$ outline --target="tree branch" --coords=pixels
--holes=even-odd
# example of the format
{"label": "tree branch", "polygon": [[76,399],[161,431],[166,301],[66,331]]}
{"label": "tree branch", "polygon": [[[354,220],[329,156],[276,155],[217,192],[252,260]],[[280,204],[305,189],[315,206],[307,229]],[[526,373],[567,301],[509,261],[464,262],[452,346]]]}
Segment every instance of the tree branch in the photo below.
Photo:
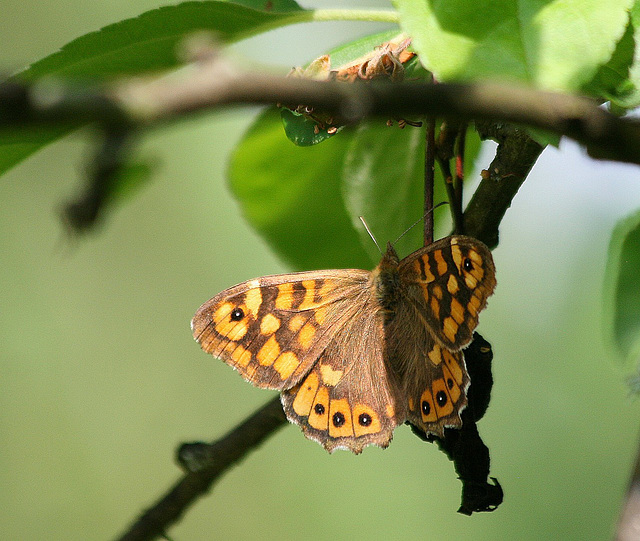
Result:
{"label": "tree branch", "polygon": [[174,83],[162,81],[143,86],[121,87],[114,95],[133,120],[152,123],[168,119],[174,116],[224,105],[246,103],[265,103],[306,104],[339,115],[347,123],[355,123],[370,115],[388,116],[423,114],[466,121],[502,121],[527,125],[570,137],[585,145],[589,154],[595,158],[640,163],[640,124],[637,120],[621,119],[600,108],[595,101],[586,98],[491,83],[447,84],[373,82],[350,84],[289,78],[263,74],[237,72],[224,63],[213,62],[186,81]]}
{"label": "tree branch", "polygon": [[494,139],[499,143],[495,157],[488,169],[483,174],[483,179],[471,199],[464,214],[464,232],[481,240],[491,249],[498,245],[499,238],[498,227],[513,198],[524,181],[544,147],[531,139],[523,130],[508,125],[480,124],[476,123],[476,128],[481,137]]}
{"label": "tree branch", "polygon": [[13,81],[0,86],[0,129],[20,125],[69,122],[75,125],[93,121],[112,123],[117,120],[142,128],[159,124],[185,115],[230,105],[251,104],[306,104],[338,116],[346,123],[354,123],[373,115],[388,117],[419,114],[464,121],[502,121],[530,126],[567,136],[583,144],[592,157],[640,164],[640,123],[636,120],[617,117],[600,108],[595,101],[586,98],[513,86],[487,83],[462,84],[394,83],[373,81],[352,84],[330,81],[319,81],[240,71],[226,61],[215,56],[201,63],[184,78],[127,81],[102,89],[81,87],[60,92],[60,84],[48,87],[46,82],[27,87]]}
{"label": "tree branch", "polygon": [[199,497],[208,492],[213,484],[229,469],[241,461],[246,455],[287,422],[278,396],[273,399],[226,435],[212,444],[196,443],[183,445],[178,451],[178,459],[188,472],[166,494],[141,515],[119,539],[121,541],[135,541],[150,540],[165,535],[166,529],[179,520],[183,512]]}

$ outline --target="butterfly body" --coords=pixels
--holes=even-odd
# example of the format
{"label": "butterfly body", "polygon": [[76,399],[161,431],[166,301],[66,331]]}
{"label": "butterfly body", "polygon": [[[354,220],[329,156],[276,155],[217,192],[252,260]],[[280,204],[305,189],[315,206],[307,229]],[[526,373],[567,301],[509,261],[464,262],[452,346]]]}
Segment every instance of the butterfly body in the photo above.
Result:
{"label": "butterfly body", "polygon": [[283,406],[289,420],[299,425],[307,437],[321,443],[329,452],[341,447],[359,453],[368,444],[387,447],[397,425],[409,420],[425,432],[442,436],[444,428],[461,426],[460,412],[466,404],[466,392],[469,382],[461,349],[471,341],[478,315],[495,286],[495,270],[489,249],[477,240],[462,236],[444,238],[400,260],[391,244],[374,271],[342,269],[268,276],[248,281],[223,291],[202,305],[192,320],[193,334],[204,350],[236,368],[245,379],[257,386],[281,391]]}

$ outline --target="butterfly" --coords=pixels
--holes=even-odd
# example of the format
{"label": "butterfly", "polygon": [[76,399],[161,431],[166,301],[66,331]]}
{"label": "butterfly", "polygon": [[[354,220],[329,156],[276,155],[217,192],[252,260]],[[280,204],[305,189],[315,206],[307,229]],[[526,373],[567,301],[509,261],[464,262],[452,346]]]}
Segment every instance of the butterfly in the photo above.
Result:
{"label": "butterfly", "polygon": [[390,242],[374,271],[354,269],[322,270],[267,276],[244,282],[219,293],[200,307],[191,322],[192,333],[203,349],[236,369],[244,379],[258,387],[279,390],[286,417],[301,428],[306,437],[323,445],[326,450],[348,449],[357,454],[367,445],[389,446],[395,426],[408,421],[426,433],[442,437],[445,427],[461,427],[460,413],[467,404],[466,392],[470,383],[462,350],[471,340],[479,315],[496,286],[495,267],[490,251],[481,241],[465,236],[449,236],[420,249],[401,260]]}

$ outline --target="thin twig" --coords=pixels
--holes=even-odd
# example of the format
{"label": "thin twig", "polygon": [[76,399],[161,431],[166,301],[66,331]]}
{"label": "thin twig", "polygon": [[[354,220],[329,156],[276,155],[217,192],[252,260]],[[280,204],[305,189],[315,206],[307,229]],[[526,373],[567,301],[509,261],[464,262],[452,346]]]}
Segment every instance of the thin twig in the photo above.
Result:
{"label": "thin twig", "polygon": [[434,217],[433,213],[434,203],[435,165],[435,118],[429,116],[426,120],[426,138],[425,159],[424,182],[424,247],[434,242]]}
{"label": "thin twig", "polygon": [[[462,123],[458,130],[456,141],[457,141],[457,148],[455,158],[456,161],[455,168],[456,173],[454,179],[453,185],[456,201],[461,210],[463,206],[463,189],[465,157],[466,135],[468,125],[466,123]],[[464,234],[464,220],[459,220],[457,224],[458,228],[456,231],[457,234]]]}
{"label": "thin twig", "polygon": [[444,181],[445,187],[450,204],[450,208],[453,224],[453,232],[457,234],[461,234],[463,230],[463,217],[461,191],[459,197],[456,188],[456,181],[451,170],[450,160],[454,158],[456,142],[459,133],[459,129],[458,125],[454,123],[444,122],[441,126],[437,144],[437,152],[436,156]]}
{"label": "thin twig", "polygon": [[[184,455],[188,454],[185,446],[195,445],[199,447],[202,460],[198,463],[198,467],[187,473],[161,498],[139,517],[119,539],[119,541],[139,541],[155,539],[165,535],[166,530],[179,519],[185,510],[198,498],[209,491],[214,482],[230,468],[240,462],[249,452],[253,450],[278,429],[286,424],[286,419],[278,396],[269,402],[226,435],[212,444],[184,444],[178,453]],[[190,464],[197,462],[191,459]],[[183,464],[187,462],[183,457]]]}

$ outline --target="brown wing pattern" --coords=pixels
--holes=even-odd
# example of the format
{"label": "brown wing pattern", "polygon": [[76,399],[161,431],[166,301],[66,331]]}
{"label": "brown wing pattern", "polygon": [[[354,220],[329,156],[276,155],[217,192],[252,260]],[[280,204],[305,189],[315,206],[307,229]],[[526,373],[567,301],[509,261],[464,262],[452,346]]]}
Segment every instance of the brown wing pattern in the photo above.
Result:
{"label": "brown wing pattern", "polygon": [[412,254],[400,262],[399,271],[407,300],[418,307],[418,311],[426,321],[427,326],[435,340],[442,346],[450,350],[459,350],[471,341],[473,332],[478,323],[478,314],[484,307],[496,284],[494,263],[489,249],[478,240],[463,236],[452,236],[440,240]]}
{"label": "brown wing pattern", "polygon": [[462,351],[451,351],[441,346],[436,342],[420,317],[415,312],[417,307],[407,302],[398,302],[396,316],[387,324],[386,331],[388,339],[387,348],[388,359],[399,375],[400,385],[400,394],[403,398],[405,418],[424,431],[441,437],[445,427],[461,427],[460,413],[467,403],[466,392],[470,382],[464,361]]}
{"label": "brown wing pattern", "polygon": [[223,291],[202,305],[192,320],[192,333],[204,350],[234,367],[247,380],[258,387],[282,390],[292,387],[307,373],[338,328],[343,304],[366,289],[370,272],[355,270],[332,270],[269,276],[248,281]]}
{"label": "brown wing pattern", "polygon": [[340,325],[313,368],[298,385],[282,394],[283,406],[289,420],[299,425],[307,437],[319,442],[330,452],[338,448],[348,449],[359,454],[365,446],[371,444],[387,447],[397,424],[404,421],[404,413],[396,411],[396,404],[403,404],[402,399],[394,394],[398,388],[384,361],[384,334],[382,314],[371,297],[355,309],[354,305],[344,306],[345,324]]}
{"label": "brown wing pattern", "polygon": [[442,436],[444,427],[461,427],[460,413],[467,404],[466,392],[470,382],[461,349],[471,341],[473,332],[478,323],[478,314],[484,307],[496,284],[494,263],[490,252],[484,244],[470,237],[455,236],[445,238],[415,252],[399,263],[400,286],[395,316],[387,326],[389,358],[400,374],[402,392],[405,397],[407,419],[427,432]]}

